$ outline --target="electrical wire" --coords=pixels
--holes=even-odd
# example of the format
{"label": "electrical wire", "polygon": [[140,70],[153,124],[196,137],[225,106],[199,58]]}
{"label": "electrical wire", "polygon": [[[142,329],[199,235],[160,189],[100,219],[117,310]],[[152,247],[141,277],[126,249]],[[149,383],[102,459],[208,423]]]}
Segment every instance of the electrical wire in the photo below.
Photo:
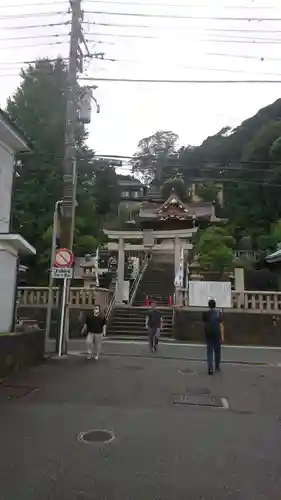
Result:
{"label": "electrical wire", "polygon": [[71,34],[69,33],[60,33],[56,34],[47,34],[35,35],[19,37],[8,37],[4,39],[1,39],[0,37],[0,43],[2,40],[5,44],[7,42],[5,41],[18,40],[25,40],[34,39],[47,38],[51,38],[63,36],[68,36]]}
{"label": "electrical wire", "polygon": [[[235,43],[244,44],[263,44],[267,45],[276,44],[278,45],[281,44],[281,38],[277,39],[258,38],[254,39],[244,38],[240,39],[236,38],[235,39],[221,38],[203,38],[193,39],[189,38],[188,40],[189,42],[193,41],[199,44],[204,43],[226,43],[237,44]],[[163,34],[157,36],[151,35],[131,34],[125,33],[90,33],[86,36],[93,36],[125,38],[148,39],[152,39],[159,40],[167,37]],[[180,36],[179,39],[183,39]]]}
{"label": "electrical wire", "polygon": [[[94,0],[86,0],[86,3],[98,3],[104,5],[108,4],[121,5],[140,6],[144,7],[148,6],[161,7],[182,8],[186,9],[187,8],[210,8],[210,4],[194,4],[196,3],[190,4],[174,4],[162,2],[161,3],[151,2],[135,2],[112,0],[114,1]],[[275,6],[258,6],[252,5],[248,6],[244,5],[222,5],[217,7],[217,9],[245,9],[249,10],[256,9],[262,10],[263,9],[275,9],[279,7]]]}
{"label": "electrical wire", "polygon": [[40,6],[52,6],[53,7],[57,5],[65,4],[69,5],[69,2],[66,0],[62,0],[56,1],[58,0],[54,0],[50,2],[36,2],[32,3],[16,4],[10,4],[0,5],[0,9],[17,8],[37,7]]}
{"label": "electrical wire", "polygon": [[180,19],[197,19],[204,20],[227,21],[248,21],[246,22],[254,21],[261,22],[265,21],[276,22],[280,22],[281,18],[273,17],[274,18],[264,17],[254,17],[250,16],[246,17],[233,17],[209,16],[187,15],[165,14],[144,13],[126,12],[95,11],[89,11],[85,10],[84,12],[88,14],[101,15],[113,16],[138,17],[159,18]]}
{"label": "electrical wire", "polygon": [[[163,25],[147,24],[125,24],[121,23],[99,22],[90,22],[84,21],[85,24],[89,24],[97,26],[109,27],[124,28],[150,29],[163,30],[186,30],[186,26],[166,25],[168,24]],[[206,31],[209,32],[226,33],[230,32],[237,33],[243,33],[256,34],[254,33],[263,34],[263,33],[268,34],[281,33],[281,30],[275,30],[269,29],[265,30],[249,29],[239,29],[217,28],[207,28],[200,26],[196,26],[192,25],[189,29]]]}
{"label": "electrical wire", "polygon": [[248,55],[238,54],[219,53],[213,52],[205,52],[204,55],[216,56],[223,57],[237,58],[248,59],[253,59],[258,60],[263,62],[264,61],[270,60],[271,61],[280,61],[281,59],[281,57],[261,56]]}
{"label": "electrical wire", "polygon": [[[216,168],[223,170],[227,170],[229,168],[237,168],[230,165],[239,165],[243,166],[243,170],[239,169],[242,173],[248,168],[244,165],[264,165],[265,167],[268,165],[281,166],[281,161],[261,160],[227,160],[224,162],[218,161],[211,159],[206,159],[201,162],[203,166],[199,167],[201,168],[213,170]],[[99,153],[95,155],[95,160],[99,160],[103,158],[124,159],[130,160],[136,158],[135,155],[123,156],[125,155],[108,155]],[[63,156],[59,156],[51,153],[41,153],[37,151],[36,152],[37,155],[43,156],[54,159],[63,159]],[[137,159],[147,159],[148,156],[151,161],[159,159],[157,155],[139,155],[138,154]],[[169,157],[166,159],[170,162],[174,162],[179,160],[179,156],[175,157]],[[27,151],[28,152],[22,152],[20,156],[31,156],[35,153]],[[183,166],[177,162],[170,166],[179,167]],[[89,157],[85,156],[79,159],[86,159]],[[263,172],[270,172],[270,170],[263,170]],[[255,170],[250,169],[253,172],[257,170],[255,167]],[[195,150],[199,147],[195,146]],[[189,152],[192,154],[192,150]],[[276,172],[273,169],[272,172]]]}
{"label": "electrical wire", "polygon": [[[200,67],[194,66],[190,66],[183,64],[176,64],[169,66],[169,69],[179,68],[200,71],[208,71],[225,72],[229,73],[250,74],[258,74],[261,76],[280,76],[281,78],[281,73],[267,72],[256,70],[244,70],[225,68]],[[117,63],[132,64],[147,64],[149,61],[145,60],[141,61],[142,60],[110,59],[106,59]],[[165,64],[170,63],[166,59]],[[155,61],[150,61],[151,63],[155,64]]]}
{"label": "electrical wire", "polygon": [[37,28],[54,27],[59,26],[63,26],[70,25],[70,21],[66,21],[64,22],[60,22],[44,24],[27,25],[21,26],[23,25],[18,26],[14,26],[0,27],[0,31],[5,31],[10,30],[14,31],[15,30],[23,30],[27,29],[28,30]]}
{"label": "electrical wire", "polygon": [[260,80],[256,79],[226,80],[218,80],[220,79],[212,80],[204,80],[188,79],[184,80],[176,79],[147,79],[125,78],[108,78],[86,77],[82,77],[78,78],[81,80],[96,81],[104,82],[127,83],[140,83],[153,84],[157,83],[172,84],[237,84],[241,83],[246,84],[280,84],[281,80]]}
{"label": "electrical wire", "polygon": [[[7,66],[9,66],[10,69],[11,64],[13,67],[13,65],[18,67],[18,65],[28,64],[30,65],[35,64],[39,61],[37,60],[30,60],[26,61],[16,61],[0,62],[0,69],[2,65]],[[53,59],[51,59],[47,58],[48,62],[57,62],[57,58]],[[63,57],[65,58],[60,58],[60,60],[65,61],[66,61],[70,58],[66,57]]]}
{"label": "electrical wire", "polygon": [[40,44],[23,45],[17,46],[19,45],[0,47],[0,51],[4,50],[21,49],[26,48],[30,48],[34,47],[35,48],[39,48],[45,46],[53,46],[61,44],[65,44],[68,42],[66,41],[58,41],[56,42],[51,42],[41,43],[40,41]]}
{"label": "electrical wire", "polygon": [[55,11],[53,12],[43,12],[16,14],[12,14],[8,15],[0,16],[0,20],[19,19],[33,17],[49,16],[65,14],[67,13],[64,11]]}

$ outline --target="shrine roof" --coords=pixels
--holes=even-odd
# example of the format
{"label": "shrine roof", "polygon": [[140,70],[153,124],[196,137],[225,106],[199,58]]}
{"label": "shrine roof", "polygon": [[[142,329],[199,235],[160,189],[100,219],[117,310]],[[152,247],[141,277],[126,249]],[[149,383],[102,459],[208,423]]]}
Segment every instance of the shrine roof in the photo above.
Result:
{"label": "shrine roof", "polygon": [[189,202],[185,203],[180,200],[176,193],[172,193],[170,197],[163,203],[159,202],[144,202],[141,207],[140,214],[140,218],[145,219],[161,219],[172,218],[189,219],[200,218],[213,219],[217,221],[221,220],[215,217],[213,204],[209,202]]}

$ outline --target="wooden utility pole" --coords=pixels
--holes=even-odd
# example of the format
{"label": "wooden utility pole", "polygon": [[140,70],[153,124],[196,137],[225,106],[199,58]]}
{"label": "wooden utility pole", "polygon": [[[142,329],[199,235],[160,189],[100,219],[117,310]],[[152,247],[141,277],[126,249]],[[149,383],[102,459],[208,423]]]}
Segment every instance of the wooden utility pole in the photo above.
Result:
{"label": "wooden utility pole", "polygon": [[81,66],[81,62],[79,57],[80,53],[80,49],[79,44],[82,30],[81,25],[82,19],[81,0],[71,0],[71,6],[72,12],[70,46],[67,95],[66,110],[65,149],[63,165],[63,196],[60,243],[61,246],[72,250],[74,226],[76,197],[76,181],[75,134],[78,118],[78,72]]}
{"label": "wooden utility pole", "polygon": [[[65,127],[65,147],[63,165],[63,195],[62,200],[60,246],[72,250],[75,222],[76,192],[77,179],[76,164],[76,159],[75,136],[78,120],[78,71],[82,71],[83,54],[82,54],[79,43],[81,38],[82,28],[82,19],[81,0],[70,0],[71,12],[72,12],[70,42],[69,61],[67,84],[66,106]],[[64,285],[61,289],[60,329],[61,341],[61,345],[57,342],[57,351],[60,355],[67,351],[67,340],[69,333],[69,308],[68,308],[70,289],[70,280],[64,280]]]}

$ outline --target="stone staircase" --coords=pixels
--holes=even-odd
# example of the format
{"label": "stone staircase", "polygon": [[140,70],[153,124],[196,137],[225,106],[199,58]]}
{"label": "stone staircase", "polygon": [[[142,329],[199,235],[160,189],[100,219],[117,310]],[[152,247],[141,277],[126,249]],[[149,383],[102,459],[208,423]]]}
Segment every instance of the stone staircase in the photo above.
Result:
{"label": "stone staircase", "polygon": [[148,296],[149,300],[154,300],[159,307],[168,307],[170,298],[174,293],[174,265],[171,263],[163,263],[153,260],[147,268],[137,290],[133,306],[145,306],[146,297]]}
{"label": "stone staircase", "polygon": [[148,309],[145,305],[146,295],[150,300],[155,300],[158,307],[161,312],[163,319],[163,336],[172,336],[173,309],[169,305],[169,298],[174,294],[174,263],[160,262],[154,259],[149,264],[144,274],[137,290],[133,305],[131,306],[120,306],[115,309],[109,321],[108,334],[111,336],[135,336],[139,337],[148,335],[145,328],[145,319]]}
{"label": "stone staircase", "polygon": [[[109,322],[108,329],[108,336],[129,337],[137,336],[138,337],[147,336],[147,332],[145,328],[145,318],[149,308],[145,308],[126,306],[121,306],[116,308]],[[172,335],[172,319],[173,313],[172,308],[164,308],[166,309],[159,308],[163,318],[163,330],[162,335],[168,337]]]}

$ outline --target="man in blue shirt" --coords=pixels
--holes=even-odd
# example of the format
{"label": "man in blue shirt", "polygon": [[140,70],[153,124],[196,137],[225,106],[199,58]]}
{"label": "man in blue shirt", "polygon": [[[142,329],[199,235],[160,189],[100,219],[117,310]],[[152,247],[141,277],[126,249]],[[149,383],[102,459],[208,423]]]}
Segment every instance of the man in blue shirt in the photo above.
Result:
{"label": "man in blue shirt", "polygon": [[215,370],[220,373],[221,351],[221,343],[224,339],[222,337],[221,332],[222,316],[221,312],[216,309],[216,302],[214,299],[210,299],[208,303],[209,310],[203,313],[203,320],[205,327],[205,337],[207,349],[207,357],[208,371],[209,375],[213,375],[213,354],[215,358]]}

